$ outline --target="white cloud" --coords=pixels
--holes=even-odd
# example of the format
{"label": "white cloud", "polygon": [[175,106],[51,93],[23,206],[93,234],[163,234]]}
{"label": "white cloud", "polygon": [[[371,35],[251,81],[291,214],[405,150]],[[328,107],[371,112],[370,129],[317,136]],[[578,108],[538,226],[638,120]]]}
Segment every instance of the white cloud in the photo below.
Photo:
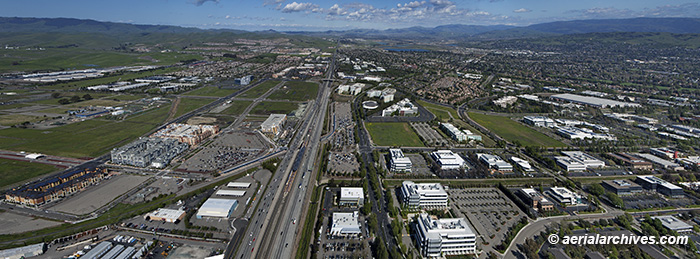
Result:
{"label": "white cloud", "polygon": [[314,11],[318,12],[321,11],[318,5],[309,2],[301,3],[293,2],[284,6],[281,10],[281,11],[285,13],[300,12],[307,11],[307,12],[316,10]]}
{"label": "white cloud", "polygon": [[266,0],[263,2],[263,6],[274,5],[278,5],[284,2],[286,0]]}
{"label": "white cloud", "polygon": [[191,3],[197,6],[200,6],[207,2],[213,2],[218,4],[219,2],[219,0],[194,0],[189,3]]}
{"label": "white cloud", "polygon": [[531,12],[533,11],[525,8],[519,8],[521,9],[517,9],[512,12],[517,13],[526,13]]}

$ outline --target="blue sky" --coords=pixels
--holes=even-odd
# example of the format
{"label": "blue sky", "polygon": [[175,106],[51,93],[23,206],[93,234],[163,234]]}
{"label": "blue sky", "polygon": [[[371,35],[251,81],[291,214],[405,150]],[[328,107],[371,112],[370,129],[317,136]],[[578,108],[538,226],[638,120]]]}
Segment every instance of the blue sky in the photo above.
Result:
{"label": "blue sky", "polygon": [[522,26],[537,23],[566,20],[643,17],[700,17],[700,1],[696,0],[493,0],[430,0],[412,1],[360,0],[338,1],[300,0],[115,0],[90,1],[65,0],[1,0],[0,16],[21,17],[64,17],[139,24],[155,24],[205,28],[223,28],[253,30],[275,29],[280,31],[299,30],[338,30],[362,28],[384,29],[417,26],[431,27],[447,24],[463,24],[490,25],[501,24]]}

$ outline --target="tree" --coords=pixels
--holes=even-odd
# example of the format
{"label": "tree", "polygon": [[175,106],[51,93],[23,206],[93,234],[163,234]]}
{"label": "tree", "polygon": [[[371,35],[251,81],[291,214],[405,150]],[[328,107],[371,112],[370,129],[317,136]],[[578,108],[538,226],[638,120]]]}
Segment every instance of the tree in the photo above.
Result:
{"label": "tree", "polygon": [[70,100],[69,100],[65,98],[58,100],[58,103],[62,105],[65,105],[71,103]]}
{"label": "tree", "polygon": [[70,102],[73,103],[78,102],[80,101],[80,97],[76,96],[72,96],[70,99]]}
{"label": "tree", "polygon": [[91,95],[90,94],[86,94],[81,97],[85,100],[89,100],[93,99]]}
{"label": "tree", "polygon": [[56,92],[57,93],[53,93],[51,94],[52,98],[56,99],[60,97],[60,93]]}
{"label": "tree", "polygon": [[588,189],[588,191],[592,194],[596,196],[599,196],[605,193],[605,189],[598,183],[594,183],[596,184],[591,184]]}

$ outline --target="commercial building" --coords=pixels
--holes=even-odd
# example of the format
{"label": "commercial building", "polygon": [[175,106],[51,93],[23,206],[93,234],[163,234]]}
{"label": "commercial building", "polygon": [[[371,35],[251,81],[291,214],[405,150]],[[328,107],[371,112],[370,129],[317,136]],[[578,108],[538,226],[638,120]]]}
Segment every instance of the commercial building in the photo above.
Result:
{"label": "commercial building", "polygon": [[96,184],[106,177],[107,173],[106,169],[89,168],[82,170],[74,170],[55,175],[50,176],[43,179],[23,186],[19,188],[14,188],[5,194],[5,201],[26,205],[38,205],[50,202],[70,195],[81,191],[91,185]]}
{"label": "commercial building", "polygon": [[515,96],[505,96],[503,97],[492,101],[494,104],[504,108],[515,103],[516,102],[518,98]]}
{"label": "commercial building", "polygon": [[555,157],[556,163],[560,166],[568,171],[581,171],[585,170],[589,168],[600,168],[605,166],[604,162],[588,154],[578,151],[561,151],[566,156],[559,156]]}
{"label": "commercial building", "polygon": [[568,205],[572,205],[581,204],[582,202],[582,197],[578,194],[567,189],[568,188],[560,187],[552,187],[548,192],[549,195],[556,201],[561,204]]}
{"label": "commercial building", "polygon": [[676,171],[685,170],[682,166],[677,163],[649,154],[639,153],[636,154],[636,155],[649,161],[659,166],[664,169]]}
{"label": "commercial building", "polygon": [[386,117],[387,116],[391,116],[395,114],[401,116],[403,116],[414,115],[418,113],[418,107],[411,103],[409,99],[407,98],[406,98],[386,108],[382,111],[382,116]]}
{"label": "commercial building", "polygon": [[461,141],[465,141],[468,139],[467,138],[466,134],[459,129],[453,125],[449,123],[441,123],[440,126],[441,129],[454,140],[459,142]]}
{"label": "commercial building", "polygon": [[557,94],[549,97],[556,100],[564,101],[596,107],[600,108],[619,107],[641,107],[641,105],[636,103],[623,102],[595,97],[588,96],[584,96],[573,94]]}
{"label": "commercial building", "polygon": [[340,85],[338,88],[338,92],[339,94],[348,93],[354,95],[360,94],[362,90],[365,86],[365,84],[361,83],[356,83],[352,85]]}
{"label": "commercial building", "polygon": [[531,188],[525,188],[518,191],[518,195],[529,204],[527,205],[531,206],[534,210],[541,211],[550,211],[554,209],[554,204],[546,198],[539,192]]}
{"label": "commercial building", "polygon": [[251,183],[243,182],[229,182],[227,185],[228,188],[239,188],[246,189],[250,187],[251,185]]}
{"label": "commercial building", "polygon": [[513,156],[509,159],[513,162],[519,166],[523,171],[530,172],[534,171],[534,169],[530,163],[526,160],[522,159],[518,157]]}
{"label": "commercial building", "polygon": [[413,235],[422,256],[427,257],[442,257],[446,255],[455,255],[476,254],[476,236],[464,218],[447,218],[439,219],[435,218],[425,213],[421,213],[414,225],[415,231]]}
{"label": "commercial building", "polygon": [[252,75],[248,75],[243,77],[234,79],[234,83],[236,84],[243,85],[248,85],[252,81],[254,77]]}
{"label": "commercial building", "polygon": [[504,172],[511,171],[513,170],[513,166],[498,156],[489,154],[481,153],[477,153],[477,157],[479,161],[486,165],[491,169],[498,171]]}
{"label": "commercial building", "polygon": [[3,250],[0,250],[0,258],[7,259],[20,259],[32,257],[40,255],[44,253],[45,249],[45,243],[36,244],[20,247]]}
{"label": "commercial building", "polygon": [[172,223],[176,223],[180,221],[185,217],[186,211],[179,209],[176,210],[172,209],[168,209],[160,208],[155,211],[148,214],[144,217],[146,220],[161,221]]}
{"label": "commercial building", "polygon": [[173,139],[192,146],[199,144],[202,141],[213,135],[217,134],[219,131],[219,127],[215,125],[196,125],[175,123],[171,123],[164,128],[155,133],[150,136],[152,137]]}
{"label": "commercial building", "polygon": [[474,133],[469,130],[465,130],[467,129],[463,130],[463,131],[469,141],[470,140],[482,141],[482,136]]}
{"label": "commercial building", "polygon": [[552,127],[556,126],[556,124],[554,120],[550,118],[543,116],[524,116],[523,121],[528,124],[533,126],[544,127]]}
{"label": "commercial building", "polygon": [[378,108],[379,106],[379,105],[376,101],[370,100],[368,101],[364,101],[362,104],[362,105],[364,109],[373,110]]}
{"label": "commercial building", "polygon": [[691,168],[694,166],[700,166],[700,156],[689,156],[685,158],[681,158],[677,159],[677,162],[687,167]]}
{"label": "commercial building", "polygon": [[644,189],[653,190],[661,194],[672,197],[677,198],[684,197],[684,190],[680,187],[670,183],[655,176],[648,175],[646,176],[637,176],[635,182],[642,186]]}
{"label": "commercial building", "polygon": [[560,135],[566,138],[571,140],[578,139],[590,139],[613,140],[617,140],[616,136],[606,133],[598,133],[590,129],[586,128],[581,128],[577,127],[567,126],[562,127],[556,126],[557,132]]}
{"label": "commercial building", "polygon": [[430,154],[433,160],[437,163],[441,170],[451,170],[465,168],[466,164],[465,160],[460,156],[456,154],[449,150],[438,150]]}
{"label": "commercial building", "polygon": [[660,148],[650,148],[649,151],[652,154],[662,158],[669,159],[673,159],[678,158],[678,151],[675,151],[668,148],[662,147]]}
{"label": "commercial building", "polygon": [[652,163],[644,160],[641,158],[635,155],[627,153],[608,153],[607,155],[624,163],[625,165],[630,166],[635,169],[646,170],[651,170],[652,168]]}
{"label": "commercial building", "polygon": [[113,259],[117,256],[123,251],[125,247],[123,245],[119,244],[117,244],[105,254],[102,257],[101,255],[101,259]]}
{"label": "commercial building", "polygon": [[629,180],[625,179],[619,180],[606,180],[602,181],[601,185],[606,189],[618,195],[630,195],[637,194],[642,192],[642,187],[639,185]]}
{"label": "commercial building", "polygon": [[122,147],[111,150],[111,158],[113,163],[142,167],[153,166],[151,167],[161,168],[165,166],[174,158],[184,151],[188,149],[189,145],[173,139],[163,138],[150,138],[149,137],[139,139]]}
{"label": "commercial building", "polygon": [[433,208],[445,208],[448,204],[448,194],[440,183],[423,183],[417,184],[411,181],[403,181],[401,188],[401,196],[400,198],[406,206],[410,207]]}
{"label": "commercial building", "polygon": [[215,198],[209,198],[202,205],[197,212],[196,218],[200,219],[205,217],[228,218],[238,205],[238,201],[236,200]]}
{"label": "commercial building", "polygon": [[400,172],[404,171],[407,172],[411,172],[412,164],[411,160],[407,157],[404,154],[401,149],[389,149],[390,157],[391,157],[390,162],[390,170],[396,172]]}
{"label": "commercial building", "polygon": [[228,196],[239,197],[243,197],[246,193],[246,191],[240,190],[218,190],[215,194],[215,195],[220,196]]}
{"label": "commercial building", "polygon": [[363,188],[359,187],[341,187],[339,203],[340,206],[348,206],[359,207],[364,205],[364,193]]}
{"label": "commercial building", "polygon": [[[688,224],[674,216],[668,215],[664,216],[654,216],[650,218],[655,219],[659,219],[664,227],[670,230],[672,230],[678,233],[691,232],[693,231],[693,226],[689,224]],[[689,242],[693,242],[692,240]]]}
{"label": "commercial building", "polygon": [[330,235],[336,237],[360,236],[361,233],[359,219],[359,211],[355,211],[350,213],[332,213],[332,222],[330,230]]}
{"label": "commercial building", "polygon": [[113,245],[112,243],[107,241],[102,241],[104,242],[101,242],[89,251],[82,256],[81,257],[81,258],[90,259],[96,259],[100,258],[104,255],[111,249],[112,249]]}
{"label": "commercial building", "polygon": [[282,130],[283,125],[286,120],[286,115],[284,114],[272,114],[260,125],[261,129],[261,132],[266,133],[270,133],[275,135],[279,134]]}

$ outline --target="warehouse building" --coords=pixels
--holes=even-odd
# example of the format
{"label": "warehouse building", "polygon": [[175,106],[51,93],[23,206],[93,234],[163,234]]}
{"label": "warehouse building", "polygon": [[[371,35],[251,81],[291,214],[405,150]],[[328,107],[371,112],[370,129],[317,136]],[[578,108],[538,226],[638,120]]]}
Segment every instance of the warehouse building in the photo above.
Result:
{"label": "warehouse building", "polygon": [[341,187],[339,203],[340,206],[346,206],[359,207],[364,205],[364,193],[363,188],[359,187]]}
{"label": "warehouse building", "polygon": [[448,204],[448,194],[440,183],[423,183],[417,184],[411,181],[404,181],[401,187],[400,198],[406,206],[410,207],[433,208],[445,208]]}
{"label": "warehouse building", "polygon": [[684,168],[679,164],[650,154],[638,153],[636,155],[649,161],[659,166],[664,169],[676,171],[684,170]]}
{"label": "warehouse building", "polygon": [[568,205],[574,205],[581,204],[582,202],[582,197],[578,194],[569,190],[569,189],[562,187],[552,187],[548,192],[549,195],[556,201],[561,204]]}
{"label": "warehouse building", "polygon": [[476,254],[476,236],[464,218],[446,218],[440,219],[434,218],[426,213],[421,213],[414,225],[415,231],[413,236],[423,257],[440,257],[452,255]]}
{"label": "warehouse building", "polygon": [[107,173],[106,169],[89,168],[82,170],[74,170],[65,172],[57,175],[53,175],[46,178],[9,191],[5,195],[5,201],[26,205],[38,205],[50,202],[70,195],[81,191],[91,185],[98,183],[106,177]]}
{"label": "warehouse building", "polygon": [[652,154],[662,158],[669,159],[673,159],[678,158],[678,152],[670,149],[668,148],[662,147],[660,148],[650,148],[649,151]]}
{"label": "warehouse building", "polygon": [[552,127],[556,126],[556,124],[554,120],[550,118],[543,116],[524,116],[523,121],[528,124],[533,126],[544,127]]}
{"label": "warehouse building", "polygon": [[465,168],[466,164],[465,160],[459,155],[454,153],[450,150],[438,150],[430,154],[433,160],[437,163],[441,170],[451,170]]}
{"label": "warehouse building", "polygon": [[131,143],[119,148],[113,149],[111,152],[111,158],[113,163],[141,167],[146,167],[150,166],[158,168],[165,167],[170,161],[181,153],[189,148],[189,145],[173,139],[151,138],[141,138]]}
{"label": "warehouse building", "polygon": [[45,252],[45,243],[36,244],[20,247],[2,250],[0,250],[0,258],[7,259],[20,259],[32,257],[40,255]]}
{"label": "warehouse building", "polygon": [[215,194],[215,195],[220,196],[229,196],[238,197],[242,197],[245,195],[246,191],[240,190],[218,190]]}
{"label": "warehouse building", "polygon": [[559,156],[555,157],[556,163],[560,166],[568,171],[581,171],[586,170],[589,168],[600,168],[605,166],[604,162],[588,154],[578,151],[561,151],[566,156]]}
{"label": "warehouse building", "polygon": [[147,220],[157,221],[161,221],[170,223],[174,223],[176,224],[184,218],[186,211],[179,209],[176,210],[172,209],[168,209],[160,208],[155,211],[148,214],[144,217]]}
{"label": "warehouse building", "polygon": [[635,169],[646,170],[650,170],[653,168],[651,163],[635,155],[627,153],[608,153],[608,157],[609,156],[624,163],[625,165],[630,166]]}
{"label": "warehouse building", "polygon": [[214,125],[193,125],[187,124],[173,123],[168,125],[164,128],[150,136],[152,137],[173,139],[180,142],[185,143],[191,146],[197,145],[197,144],[211,136],[216,135],[219,131],[218,126]]}
{"label": "warehouse building", "polygon": [[330,230],[330,235],[334,237],[350,237],[359,236],[361,233],[359,219],[359,211],[355,211],[350,213],[332,213],[332,224]]}
{"label": "warehouse building", "polygon": [[[659,219],[664,227],[670,230],[672,230],[678,233],[692,232],[693,230],[693,226],[679,219],[674,216],[668,215],[664,216],[654,216],[650,218],[655,219]],[[692,240],[689,242],[693,242]]]}
{"label": "warehouse building", "polygon": [[251,183],[241,182],[229,182],[227,185],[228,188],[233,188],[246,189],[250,187],[251,185]]}
{"label": "warehouse building", "polygon": [[391,157],[390,162],[390,170],[394,172],[411,172],[412,164],[411,160],[407,157],[404,154],[401,149],[389,149],[390,157]]}
{"label": "warehouse building", "polygon": [[588,96],[584,96],[573,94],[557,94],[551,96],[552,99],[563,101],[580,104],[601,108],[618,107],[641,107],[641,105],[636,103],[623,102],[607,99],[595,97]]}
{"label": "warehouse building", "polygon": [[537,211],[550,211],[554,209],[554,204],[546,198],[539,192],[531,188],[519,189],[518,194],[523,200],[527,202],[530,207]]}
{"label": "warehouse building", "polygon": [[205,217],[228,218],[238,205],[238,201],[236,200],[225,199],[215,198],[209,198],[202,205],[197,212],[196,218],[200,219]]}
{"label": "warehouse building", "polygon": [[479,161],[488,166],[489,168],[490,169],[502,172],[506,172],[513,171],[513,166],[498,156],[489,154],[481,153],[477,153],[477,157]]}
{"label": "warehouse building", "polygon": [[684,197],[684,190],[680,187],[670,183],[655,176],[648,175],[646,176],[637,176],[635,182],[642,186],[645,189],[649,190],[653,190],[661,194],[672,197],[676,198],[680,198]]}
{"label": "warehouse building", "polygon": [[274,134],[275,135],[279,134],[282,130],[283,125],[286,120],[286,115],[284,114],[271,114],[260,126],[261,128],[261,132],[266,133]]}
{"label": "warehouse building", "polygon": [[630,195],[637,194],[642,192],[642,187],[639,185],[629,180],[623,179],[619,180],[608,180],[602,181],[601,185],[606,189],[618,195]]}
{"label": "warehouse building", "polygon": [[103,241],[82,256],[81,257],[81,258],[90,259],[96,259],[100,258],[108,252],[113,246],[112,242]]}

